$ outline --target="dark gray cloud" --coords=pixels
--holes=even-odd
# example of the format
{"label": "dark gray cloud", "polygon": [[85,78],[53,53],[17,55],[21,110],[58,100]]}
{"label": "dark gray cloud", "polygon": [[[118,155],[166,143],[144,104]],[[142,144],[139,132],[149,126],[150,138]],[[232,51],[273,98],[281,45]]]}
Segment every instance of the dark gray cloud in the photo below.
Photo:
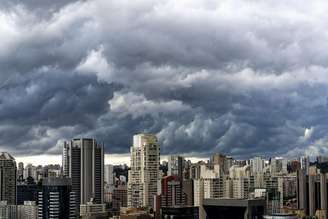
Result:
{"label": "dark gray cloud", "polygon": [[139,132],[151,132],[159,135],[163,154],[176,153],[185,153],[206,155],[220,151],[238,157],[246,157],[260,154],[276,156],[281,155],[295,156],[305,153],[313,155],[327,152],[328,140],[327,96],[328,92],[327,51],[327,3],[322,0],[308,6],[308,1],[246,1],[242,0],[224,1],[204,0],[200,1],[146,0],[132,2],[127,0],[113,1],[100,0],[88,1],[0,1],[0,58],[0,146],[16,154],[60,153],[61,141],[78,136],[94,137],[105,143],[107,151],[113,153],[127,153],[131,143],[132,135]]}
{"label": "dark gray cloud", "polygon": [[1,0],[0,3],[1,4],[1,8],[6,8],[4,9],[9,10],[16,7],[22,7],[32,11],[39,16],[40,19],[47,18],[48,18],[54,13],[61,9],[61,8],[66,6],[72,3],[75,3],[79,1],[77,0],[55,0],[57,1],[49,0]]}

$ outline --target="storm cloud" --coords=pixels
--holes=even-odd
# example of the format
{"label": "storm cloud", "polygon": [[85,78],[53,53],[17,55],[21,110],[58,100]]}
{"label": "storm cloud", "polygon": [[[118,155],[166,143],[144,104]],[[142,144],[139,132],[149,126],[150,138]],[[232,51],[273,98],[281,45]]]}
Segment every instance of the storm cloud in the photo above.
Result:
{"label": "storm cloud", "polygon": [[215,152],[223,152],[239,158],[245,158],[260,154],[267,156],[298,156],[304,154],[314,155],[328,152],[328,33],[327,1],[320,0],[310,3],[304,0],[278,1],[240,0],[224,1],[208,0],[140,0],[136,1],[120,0],[60,1],[4,1],[0,2],[0,140],[0,147],[17,155],[59,154],[64,140],[76,137],[94,137],[105,144],[107,153],[127,153],[131,144],[132,135],[141,132],[155,133],[160,138],[162,154],[180,153],[206,156]]}

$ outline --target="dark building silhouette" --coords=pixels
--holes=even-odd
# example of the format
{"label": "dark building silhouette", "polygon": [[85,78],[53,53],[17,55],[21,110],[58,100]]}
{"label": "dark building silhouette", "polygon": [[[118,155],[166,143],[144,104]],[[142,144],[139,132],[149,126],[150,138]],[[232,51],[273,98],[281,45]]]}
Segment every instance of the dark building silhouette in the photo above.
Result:
{"label": "dark building silhouette", "polygon": [[17,171],[16,164],[15,160],[9,153],[3,152],[1,153],[0,154],[0,200],[3,201],[7,201],[8,206],[9,205],[15,205],[16,203],[16,191]]}
{"label": "dark building silhouette", "polygon": [[183,207],[180,206],[176,207],[165,207],[161,208],[161,218],[164,219],[172,218],[173,219],[199,219],[198,207]]}
{"label": "dark building silhouette", "polygon": [[185,199],[184,204],[187,206],[193,206],[194,204],[194,198],[193,200],[194,193],[194,189],[193,180],[191,179],[184,179],[182,183],[182,187],[183,195]]}
{"label": "dark building silhouette", "polygon": [[86,204],[93,197],[94,202],[98,204],[103,203],[104,199],[104,146],[97,143],[95,139],[83,138],[81,139],[74,139],[71,141],[64,143],[63,154],[63,170],[64,176],[71,178],[72,182],[72,191],[74,191],[76,195],[76,200],[78,204]]}
{"label": "dark building silhouette", "polygon": [[23,205],[24,203],[24,201],[37,201],[38,197],[38,192],[41,191],[41,186],[36,184],[33,178],[32,177],[28,177],[26,180],[17,184],[17,204],[19,205]]}
{"label": "dark building silhouette", "polygon": [[246,219],[244,218],[251,219],[255,218],[262,219],[265,214],[266,208],[265,210],[266,202],[264,199],[208,199],[204,199],[203,207],[206,213],[207,219]]}
{"label": "dark building silhouette", "polygon": [[38,192],[38,218],[47,219],[69,219],[77,217],[76,212],[77,214],[77,206],[75,202],[75,195],[73,191],[72,193],[71,183],[70,179],[66,178],[44,178],[42,184],[42,188],[40,192]]}
{"label": "dark building silhouette", "polygon": [[314,175],[306,175],[304,171],[301,170],[297,172],[297,206],[299,210],[303,210],[307,216],[315,216],[316,212],[320,210],[326,219],[328,214],[327,209],[327,196],[328,198],[327,187],[328,187],[327,182],[326,174],[323,173]]}

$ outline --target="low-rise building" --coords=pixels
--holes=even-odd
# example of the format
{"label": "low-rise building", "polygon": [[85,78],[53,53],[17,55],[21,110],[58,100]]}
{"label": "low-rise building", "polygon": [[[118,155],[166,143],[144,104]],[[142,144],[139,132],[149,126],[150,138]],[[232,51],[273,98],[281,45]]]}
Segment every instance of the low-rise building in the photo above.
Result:
{"label": "low-rise building", "polygon": [[80,215],[81,219],[104,219],[108,218],[108,214],[106,210],[106,205],[104,204],[97,204],[92,200],[89,201],[91,202],[87,202],[86,204],[81,204],[80,207]]}

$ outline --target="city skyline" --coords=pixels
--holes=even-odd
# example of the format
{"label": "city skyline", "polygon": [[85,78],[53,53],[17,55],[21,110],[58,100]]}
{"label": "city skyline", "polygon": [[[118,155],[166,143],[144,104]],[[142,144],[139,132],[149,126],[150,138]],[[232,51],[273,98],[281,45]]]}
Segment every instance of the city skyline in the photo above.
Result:
{"label": "city skyline", "polygon": [[161,163],[161,147],[155,134],[147,133],[140,133],[132,136],[133,143],[130,149],[130,155],[131,163],[129,167],[125,165],[106,165],[104,161],[104,145],[93,138],[74,138],[64,143],[62,153],[62,165],[56,165],[34,166],[30,164],[17,163],[13,156],[5,152],[1,154],[1,169],[2,173],[0,215],[5,219],[19,219],[28,217],[32,219],[41,218],[65,218],[70,219],[83,218],[111,219],[128,218],[135,219],[142,215],[150,219],[162,219],[174,214],[179,218],[207,219],[222,218],[279,218],[294,219],[320,215],[319,219],[327,219],[327,178],[328,156],[317,156],[311,163],[308,156],[291,159],[280,157],[272,157],[268,159],[262,156],[256,156],[245,160],[235,159],[227,154],[217,153],[212,154],[209,160],[203,160],[199,162],[193,162],[181,156],[171,155],[166,162]]}
{"label": "city skyline", "polygon": [[326,47],[327,37],[325,33],[327,1],[319,0],[312,4],[305,0],[293,1],[202,0],[180,1],[168,0],[112,1],[102,0],[84,1],[16,0],[3,0],[0,4],[0,34],[2,42],[0,49],[0,150],[9,152],[15,156],[53,155],[60,154],[62,142],[77,137],[93,137],[105,144],[107,153],[127,154],[131,145],[130,136],[136,133],[153,133],[157,135],[163,154],[183,154],[207,158],[212,153],[219,152],[241,158],[252,157],[256,155],[297,157],[305,154],[314,156],[328,153],[327,99],[328,95],[327,58]]}
{"label": "city skyline", "polygon": [[121,0],[0,0],[0,219],[310,219],[328,219],[328,0]]}

